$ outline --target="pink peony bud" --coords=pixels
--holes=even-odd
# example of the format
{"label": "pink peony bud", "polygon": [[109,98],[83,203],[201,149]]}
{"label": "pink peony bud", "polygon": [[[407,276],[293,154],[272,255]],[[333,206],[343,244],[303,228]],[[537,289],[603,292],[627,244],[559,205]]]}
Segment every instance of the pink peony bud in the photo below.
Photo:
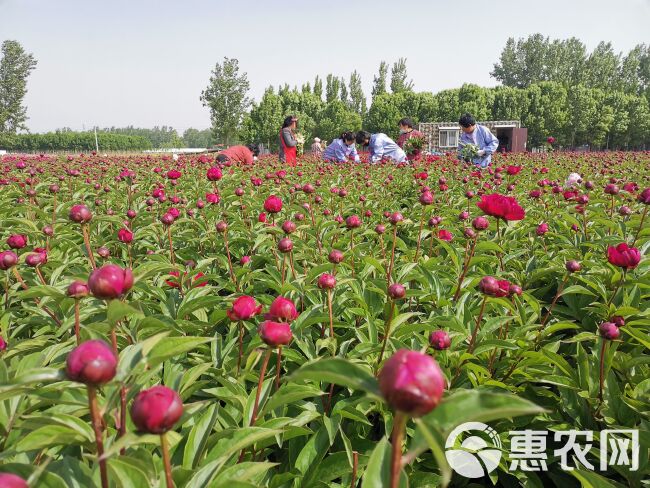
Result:
{"label": "pink peony bud", "polygon": [[123,269],[115,264],[109,264],[97,269],[92,272],[89,277],[88,282],[89,289],[96,298],[107,299],[112,299],[121,297],[129,291],[133,285],[133,276],[130,268]]}
{"label": "pink peony bud", "polygon": [[254,298],[249,296],[243,295],[245,296],[238,297],[233,303],[232,307],[226,312],[228,317],[233,321],[249,320],[250,319],[261,312],[262,306],[257,304]]}
{"label": "pink peony bud", "polygon": [[336,280],[335,276],[332,275],[327,273],[324,273],[319,277],[318,282],[318,287],[322,289],[333,289],[336,285]]}
{"label": "pink peony bud", "polygon": [[451,340],[447,332],[443,330],[436,330],[432,331],[429,337],[429,342],[432,347],[436,350],[445,350],[449,348],[451,344]]}
{"label": "pink peony bud", "polygon": [[283,345],[288,345],[292,339],[292,332],[289,323],[281,323],[269,320],[265,320],[259,325],[258,332],[260,337],[264,343],[271,347],[277,347]]}
{"label": "pink peony bud", "polygon": [[76,205],[72,206],[69,212],[69,219],[77,223],[83,224],[89,222],[92,218],[92,214],[89,209],[85,205],[81,204]]}
{"label": "pink peony bud", "polygon": [[177,392],[165,386],[159,385],[146,390],[140,391],[133,401],[130,412],[132,420],[139,431],[151,434],[162,434],[172,429],[181,417],[183,413],[183,404],[181,399]]}
{"label": "pink peony bud", "polygon": [[89,385],[97,386],[108,382],[112,380],[116,374],[117,360],[111,347],[103,341],[99,340],[90,340],[79,345],[68,354],[66,364],[66,375],[70,380],[75,381]]}
{"label": "pink peony bud", "polygon": [[265,316],[266,319],[274,321],[283,321],[290,322],[296,319],[299,315],[293,302],[289,299],[279,296],[271,304],[269,311]]}
{"label": "pink peony bud", "polygon": [[415,417],[425,415],[438,405],[442,397],[446,382],[443,373],[435,360],[429,356],[418,352],[405,349],[400,349],[389,359],[385,363],[378,376],[380,390],[389,405],[395,409]]}

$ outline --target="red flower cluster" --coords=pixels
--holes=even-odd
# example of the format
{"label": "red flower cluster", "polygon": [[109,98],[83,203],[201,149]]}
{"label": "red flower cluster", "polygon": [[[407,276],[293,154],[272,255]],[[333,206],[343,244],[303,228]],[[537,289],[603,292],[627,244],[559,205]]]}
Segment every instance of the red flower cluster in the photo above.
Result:
{"label": "red flower cluster", "polygon": [[608,261],[612,264],[628,270],[636,268],[640,261],[641,257],[640,251],[636,248],[630,247],[624,242],[615,247],[609,246],[607,251],[608,257]]}
{"label": "red flower cluster", "polygon": [[525,211],[514,198],[494,193],[496,194],[484,195],[481,196],[481,201],[476,204],[485,214],[508,221],[513,221],[522,220],[525,216]]}

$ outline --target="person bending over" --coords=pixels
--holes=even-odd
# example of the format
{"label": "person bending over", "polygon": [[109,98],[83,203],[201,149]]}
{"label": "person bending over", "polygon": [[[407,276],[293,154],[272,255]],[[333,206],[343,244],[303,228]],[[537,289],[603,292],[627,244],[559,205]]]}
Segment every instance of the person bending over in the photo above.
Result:
{"label": "person bending over", "polygon": [[328,145],[323,154],[323,160],[330,162],[336,162],[341,163],[346,162],[351,159],[358,163],[360,160],[355,146],[356,136],[355,132],[345,131],[338,139],[334,139],[330,145]]}
{"label": "person bending over", "polygon": [[406,155],[402,149],[389,137],[383,133],[372,134],[366,131],[359,131],[356,136],[356,142],[362,146],[367,147],[370,154],[370,162],[374,164],[379,162],[385,159],[389,159],[397,163],[405,162],[407,160]]}

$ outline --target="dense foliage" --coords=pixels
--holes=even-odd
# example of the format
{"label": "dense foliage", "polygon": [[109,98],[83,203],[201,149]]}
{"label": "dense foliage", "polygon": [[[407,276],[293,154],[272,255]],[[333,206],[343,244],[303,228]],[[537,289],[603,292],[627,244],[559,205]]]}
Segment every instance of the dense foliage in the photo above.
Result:
{"label": "dense foliage", "polygon": [[[94,132],[81,132],[64,131],[38,134],[28,134],[0,135],[0,148],[6,149],[12,152],[43,152],[63,150],[78,151],[94,151],[96,147],[96,141]],[[97,141],[101,151],[128,151],[150,149],[152,148],[151,142],[143,136],[98,132]]]}
{"label": "dense foliage", "polygon": [[[290,169],[273,159],[263,159],[254,166],[217,165],[209,156],[103,158],[99,156],[51,157],[4,156],[0,193],[0,232],[5,246],[0,256],[6,286],[0,314],[0,471],[18,474],[33,485],[54,488],[100,486],[101,465],[111,486],[164,486],[166,464],[177,487],[388,487],[392,466],[402,470],[402,487],[466,486],[469,480],[452,473],[444,455],[445,437],[464,421],[487,421],[500,435],[507,453],[509,429],[566,430],[640,429],[640,470],[617,467],[601,473],[580,469],[565,472],[550,452],[547,472],[508,471],[508,458],[477,485],[639,487],[648,475],[650,261],[645,257],[650,246],[648,173],[650,153],[613,153],[498,154],[490,171],[479,172],[448,155],[404,165],[330,165],[304,157]],[[408,394],[401,390],[400,360],[416,366],[433,378]],[[405,438],[393,449],[387,436],[405,426]],[[586,453],[597,464],[597,450]]]}

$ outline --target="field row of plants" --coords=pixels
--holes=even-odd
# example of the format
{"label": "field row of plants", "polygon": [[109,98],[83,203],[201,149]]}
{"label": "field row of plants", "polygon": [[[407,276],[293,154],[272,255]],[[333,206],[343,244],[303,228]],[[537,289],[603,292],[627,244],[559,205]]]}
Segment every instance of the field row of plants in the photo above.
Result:
{"label": "field row of plants", "polygon": [[[296,167],[284,167],[274,158],[263,158],[251,167],[217,163],[212,156],[129,156],[4,156],[0,165],[0,280],[3,284],[0,312],[0,486],[12,487],[303,487],[566,486],[603,487],[646,486],[649,471],[650,353],[650,261],[646,258],[650,244],[650,152],[498,154],[489,169],[480,171],[451,155],[430,157],[409,165],[331,164],[303,156]],[[545,470],[512,470],[510,431],[594,431],[595,441],[605,429],[639,429],[639,469],[621,465],[593,471],[575,461],[573,470],[564,469],[549,444]],[[470,421],[487,423],[499,434],[505,454],[490,475],[472,480],[452,471],[445,453],[445,439],[458,425]],[[600,462],[597,448],[583,454],[595,466]]]}

